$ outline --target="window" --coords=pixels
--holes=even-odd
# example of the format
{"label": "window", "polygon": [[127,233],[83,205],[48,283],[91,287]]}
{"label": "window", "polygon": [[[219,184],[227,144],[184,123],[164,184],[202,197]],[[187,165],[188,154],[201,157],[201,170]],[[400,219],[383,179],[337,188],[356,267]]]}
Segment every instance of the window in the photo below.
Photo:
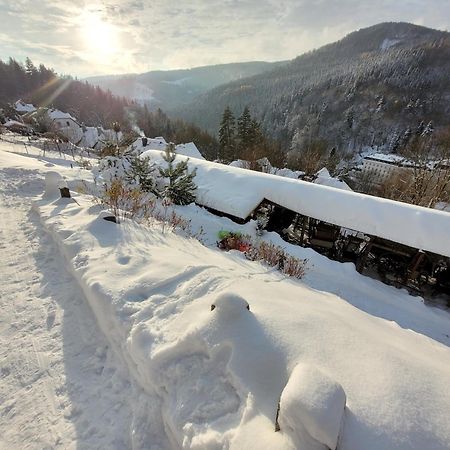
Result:
{"label": "window", "polygon": [[70,122],[68,121],[66,121],[67,126],[70,126]]}

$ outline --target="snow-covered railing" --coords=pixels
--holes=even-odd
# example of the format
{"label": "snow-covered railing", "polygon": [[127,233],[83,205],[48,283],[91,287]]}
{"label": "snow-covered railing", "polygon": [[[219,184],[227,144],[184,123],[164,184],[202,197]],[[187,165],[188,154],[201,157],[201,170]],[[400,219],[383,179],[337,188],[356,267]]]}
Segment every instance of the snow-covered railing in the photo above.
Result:
{"label": "snow-covered railing", "polygon": [[[264,199],[268,200],[300,214],[340,226],[383,238],[419,249],[450,257],[450,214],[440,211],[330,187],[253,171],[192,158],[189,161],[190,169],[197,168],[195,182],[198,186],[197,195],[197,203],[241,219],[246,219]],[[161,152],[150,150],[142,154],[155,162],[163,164]]]}

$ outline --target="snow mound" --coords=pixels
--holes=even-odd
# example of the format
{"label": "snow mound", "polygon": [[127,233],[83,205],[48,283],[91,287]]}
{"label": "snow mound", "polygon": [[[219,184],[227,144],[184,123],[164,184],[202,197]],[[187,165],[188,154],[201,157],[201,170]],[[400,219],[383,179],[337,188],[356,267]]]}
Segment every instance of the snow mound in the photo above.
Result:
{"label": "snow mound", "polygon": [[211,310],[214,310],[222,316],[232,318],[248,312],[250,309],[248,302],[240,296],[236,294],[230,293],[223,293],[219,295],[211,306]]}
{"label": "snow mound", "polygon": [[324,167],[316,173],[317,177],[314,181],[314,183],[338,189],[344,189],[342,190],[353,191],[345,182],[340,180],[337,178],[331,176],[328,170]]}
{"label": "snow mound", "polygon": [[279,423],[282,431],[290,435],[293,440],[299,444],[305,442],[305,437],[301,431],[306,431],[311,438],[331,449],[336,449],[346,402],[346,395],[341,385],[333,380],[319,369],[310,365],[299,363],[294,369],[285,388],[282,393],[280,401]]}

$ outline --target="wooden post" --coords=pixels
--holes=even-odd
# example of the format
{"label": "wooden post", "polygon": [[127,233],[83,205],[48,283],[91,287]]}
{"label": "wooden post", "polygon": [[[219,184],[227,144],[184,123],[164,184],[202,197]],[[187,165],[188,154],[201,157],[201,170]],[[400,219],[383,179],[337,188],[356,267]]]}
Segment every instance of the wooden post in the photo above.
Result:
{"label": "wooden post", "polygon": [[61,194],[61,197],[64,198],[71,198],[70,192],[68,187],[63,187],[59,189]]}
{"label": "wooden post", "polygon": [[356,269],[358,273],[362,273],[367,259],[367,257],[373,245],[373,237],[371,237],[370,240],[364,249],[361,253],[356,262]]}
{"label": "wooden post", "polygon": [[418,269],[420,265],[425,257],[425,253],[424,252],[419,250],[415,256],[414,257],[408,269],[408,276],[409,280],[415,280],[418,274]]}
{"label": "wooden post", "polygon": [[300,239],[300,245],[302,245],[303,247],[304,241],[305,230],[306,222],[306,216],[303,216],[302,219],[302,225]]}

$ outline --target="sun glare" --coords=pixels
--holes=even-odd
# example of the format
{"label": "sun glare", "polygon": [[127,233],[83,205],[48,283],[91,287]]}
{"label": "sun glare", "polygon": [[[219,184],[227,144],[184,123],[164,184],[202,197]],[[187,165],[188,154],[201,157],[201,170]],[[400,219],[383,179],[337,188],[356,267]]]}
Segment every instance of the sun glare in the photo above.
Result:
{"label": "sun glare", "polygon": [[81,18],[81,32],[86,45],[90,51],[100,52],[104,55],[110,55],[116,52],[118,43],[117,35],[117,31],[114,26],[102,19],[100,15],[94,12],[85,12]]}

